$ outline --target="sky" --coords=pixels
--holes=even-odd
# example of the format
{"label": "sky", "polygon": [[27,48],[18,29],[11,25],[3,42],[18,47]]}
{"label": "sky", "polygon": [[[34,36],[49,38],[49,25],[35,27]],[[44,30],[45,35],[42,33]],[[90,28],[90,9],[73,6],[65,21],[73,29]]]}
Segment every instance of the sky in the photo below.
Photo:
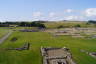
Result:
{"label": "sky", "polygon": [[85,20],[96,20],[96,0],[0,0],[0,21],[25,21],[40,20],[82,20],[80,21]]}

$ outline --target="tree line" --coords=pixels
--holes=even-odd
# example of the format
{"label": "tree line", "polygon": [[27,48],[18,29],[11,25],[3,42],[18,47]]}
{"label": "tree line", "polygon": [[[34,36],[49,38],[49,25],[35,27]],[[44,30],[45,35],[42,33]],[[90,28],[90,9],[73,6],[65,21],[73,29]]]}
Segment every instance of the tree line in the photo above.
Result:
{"label": "tree line", "polygon": [[0,22],[0,27],[9,27],[11,25],[16,25],[20,27],[38,27],[45,28],[45,25],[43,23],[45,22],[40,22],[42,21],[38,22],[40,21],[36,21],[32,22]]}
{"label": "tree line", "polygon": [[95,24],[96,24],[96,20],[89,20],[88,23]]}

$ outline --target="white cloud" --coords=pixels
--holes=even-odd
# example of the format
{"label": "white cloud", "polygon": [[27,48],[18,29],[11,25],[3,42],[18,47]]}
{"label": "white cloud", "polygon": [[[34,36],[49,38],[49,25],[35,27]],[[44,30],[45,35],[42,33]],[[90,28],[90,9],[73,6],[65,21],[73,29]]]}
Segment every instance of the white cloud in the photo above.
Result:
{"label": "white cloud", "polygon": [[74,11],[71,9],[66,9],[65,12],[70,13]]}
{"label": "white cloud", "polygon": [[34,17],[39,17],[43,15],[41,12],[35,12],[31,15]]}
{"label": "white cloud", "polygon": [[[81,11],[83,10],[79,11],[78,11],[70,9],[66,9],[65,12],[49,12],[49,13],[44,15],[42,12],[34,12],[32,16],[34,20],[43,20],[41,19],[45,20],[47,19],[48,20],[57,20],[61,19],[68,20],[86,20],[91,18],[88,16],[93,16],[91,17],[96,16],[96,8],[90,8],[85,10]],[[82,14],[82,12],[83,12],[83,13]],[[66,14],[65,15],[65,13],[66,13]]]}
{"label": "white cloud", "polygon": [[52,12],[50,12],[49,15],[49,17],[55,17],[56,15],[56,13]]}
{"label": "white cloud", "polygon": [[84,16],[68,16],[64,18],[66,19],[64,20],[84,20]]}
{"label": "white cloud", "polygon": [[78,16],[68,16],[64,18],[67,20],[77,20],[78,18]]}
{"label": "white cloud", "polygon": [[48,19],[53,21],[54,20],[59,20],[64,19],[64,14],[60,12],[50,12],[48,15],[47,19],[48,17]]}
{"label": "white cloud", "polygon": [[96,8],[90,8],[85,10],[85,15],[89,17],[92,16],[96,16]]}

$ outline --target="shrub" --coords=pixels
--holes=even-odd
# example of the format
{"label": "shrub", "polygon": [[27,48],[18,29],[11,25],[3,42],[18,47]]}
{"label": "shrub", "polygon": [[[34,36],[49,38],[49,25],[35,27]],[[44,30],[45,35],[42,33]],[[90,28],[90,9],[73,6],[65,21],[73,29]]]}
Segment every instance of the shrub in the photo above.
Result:
{"label": "shrub", "polygon": [[78,24],[76,25],[74,26],[76,27],[82,27]]}
{"label": "shrub", "polygon": [[56,28],[63,28],[65,27],[61,25]]}
{"label": "shrub", "polygon": [[14,37],[10,40],[13,42],[15,42],[17,39],[17,37]]}

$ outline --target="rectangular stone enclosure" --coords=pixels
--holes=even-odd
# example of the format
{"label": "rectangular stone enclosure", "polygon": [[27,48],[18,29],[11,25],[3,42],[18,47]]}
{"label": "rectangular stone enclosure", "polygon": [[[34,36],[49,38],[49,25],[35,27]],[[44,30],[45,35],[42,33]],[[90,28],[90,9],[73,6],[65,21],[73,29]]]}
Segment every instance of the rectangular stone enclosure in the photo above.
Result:
{"label": "rectangular stone enclosure", "polygon": [[41,46],[41,50],[43,58],[43,64],[77,64],[75,63],[74,63],[72,59],[72,55],[69,51],[69,49],[64,47],[65,48],[42,48]]}

